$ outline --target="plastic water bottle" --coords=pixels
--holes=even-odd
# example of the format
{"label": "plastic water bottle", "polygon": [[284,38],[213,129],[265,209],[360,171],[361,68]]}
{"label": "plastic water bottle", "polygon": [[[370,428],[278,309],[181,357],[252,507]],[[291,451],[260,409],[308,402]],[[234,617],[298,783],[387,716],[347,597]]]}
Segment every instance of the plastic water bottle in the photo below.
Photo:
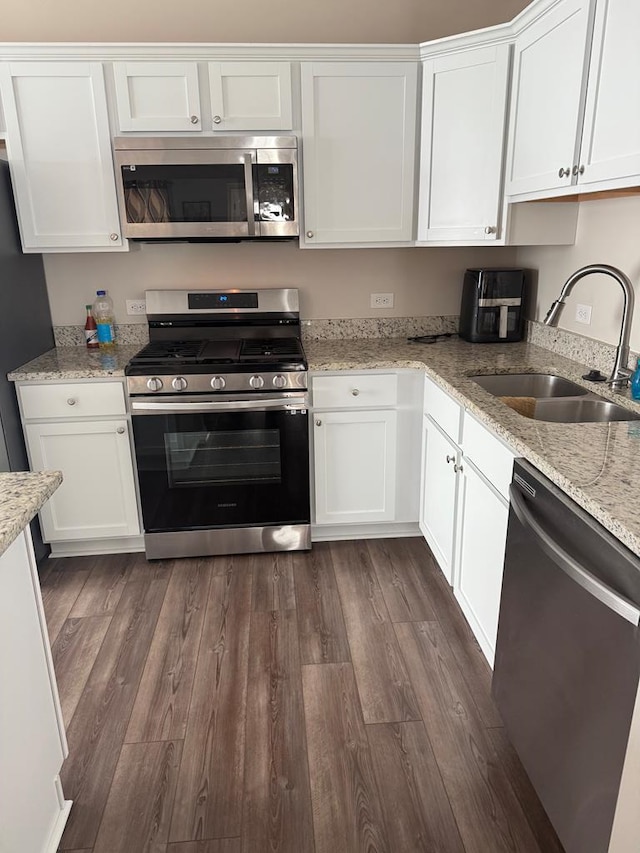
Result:
{"label": "plastic water bottle", "polygon": [[93,305],[92,313],[97,325],[97,333],[99,348],[108,350],[112,349],[115,345],[114,311],[113,302],[105,290],[98,290]]}
{"label": "plastic water bottle", "polygon": [[634,400],[640,400],[640,359],[638,357],[635,371],[632,377],[631,384],[631,395]]}

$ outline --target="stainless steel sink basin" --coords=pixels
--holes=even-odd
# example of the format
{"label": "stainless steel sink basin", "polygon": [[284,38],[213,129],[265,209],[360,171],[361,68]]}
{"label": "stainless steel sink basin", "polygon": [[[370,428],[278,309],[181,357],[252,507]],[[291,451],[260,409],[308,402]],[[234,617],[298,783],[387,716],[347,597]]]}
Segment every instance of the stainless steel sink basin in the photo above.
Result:
{"label": "stainless steel sink basin", "polygon": [[536,401],[534,412],[532,416],[535,420],[564,423],[605,422],[640,420],[640,415],[632,411],[607,400],[589,397],[583,398],[548,399]]}
{"label": "stainless steel sink basin", "polygon": [[553,375],[547,374],[508,374],[476,375],[468,377],[494,396],[508,396],[542,398],[573,397],[587,394],[588,390],[569,380]]}

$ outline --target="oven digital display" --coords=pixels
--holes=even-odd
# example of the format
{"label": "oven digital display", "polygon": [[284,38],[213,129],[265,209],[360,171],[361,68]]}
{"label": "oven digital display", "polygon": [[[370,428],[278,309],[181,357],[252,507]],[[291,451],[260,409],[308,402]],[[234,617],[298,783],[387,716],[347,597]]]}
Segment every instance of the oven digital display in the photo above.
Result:
{"label": "oven digital display", "polygon": [[188,293],[188,307],[190,310],[233,309],[258,308],[258,296],[257,292],[237,292],[221,293],[209,292],[207,293]]}

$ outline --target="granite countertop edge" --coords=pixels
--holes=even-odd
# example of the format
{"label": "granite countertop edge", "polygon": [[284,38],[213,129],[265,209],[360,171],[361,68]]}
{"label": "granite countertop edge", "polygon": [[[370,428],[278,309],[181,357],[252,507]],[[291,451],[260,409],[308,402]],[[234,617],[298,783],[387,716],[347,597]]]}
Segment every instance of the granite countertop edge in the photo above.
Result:
{"label": "granite countertop edge", "polygon": [[44,471],[42,472],[24,472],[0,473],[0,556],[4,553],[25,528],[62,482],[62,473],[58,471]]}

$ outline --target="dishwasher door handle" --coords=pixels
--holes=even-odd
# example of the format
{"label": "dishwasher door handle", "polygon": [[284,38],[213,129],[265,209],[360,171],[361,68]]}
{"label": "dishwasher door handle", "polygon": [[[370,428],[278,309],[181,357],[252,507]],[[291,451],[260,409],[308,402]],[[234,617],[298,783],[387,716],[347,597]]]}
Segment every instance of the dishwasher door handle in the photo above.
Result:
{"label": "dishwasher door handle", "polygon": [[591,595],[611,610],[616,613],[636,627],[640,623],[640,610],[630,601],[616,592],[593,575],[584,568],[556,542],[552,539],[531,513],[520,493],[512,484],[509,489],[511,506],[520,522],[532,532],[545,552],[564,573]]}

